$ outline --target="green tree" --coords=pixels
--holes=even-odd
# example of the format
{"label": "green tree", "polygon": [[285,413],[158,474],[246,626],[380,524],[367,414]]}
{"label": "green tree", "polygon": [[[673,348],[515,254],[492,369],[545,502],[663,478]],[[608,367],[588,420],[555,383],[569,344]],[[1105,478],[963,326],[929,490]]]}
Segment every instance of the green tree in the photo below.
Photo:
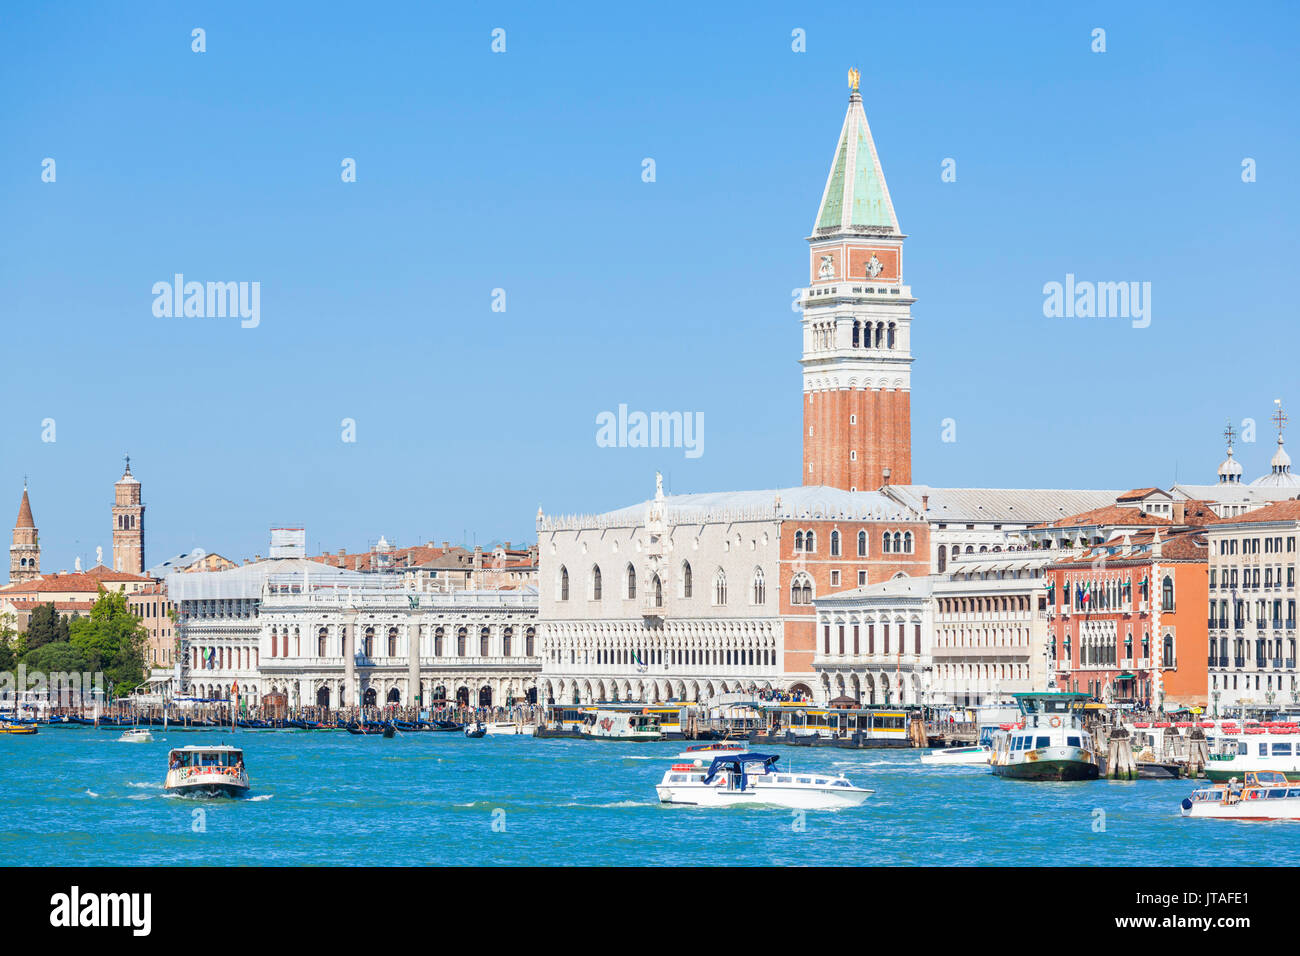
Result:
{"label": "green tree", "polygon": [[126,694],[144,680],[144,658],[143,651],[147,630],[136,616],[129,610],[124,593],[101,590],[88,618],[77,618],[71,624],[69,642],[85,659],[88,671],[103,671],[107,685],[114,694]]}
{"label": "green tree", "polygon": [[98,671],[99,668],[94,667],[83,650],[67,641],[49,643],[27,651],[22,660],[29,673],[39,671],[48,674],[59,672],[77,673]]}
{"label": "green tree", "polygon": [[33,609],[26,631],[27,645],[29,649],[35,649],[49,643],[69,641],[69,625],[66,619],[58,614],[54,604],[51,602],[39,605]]}

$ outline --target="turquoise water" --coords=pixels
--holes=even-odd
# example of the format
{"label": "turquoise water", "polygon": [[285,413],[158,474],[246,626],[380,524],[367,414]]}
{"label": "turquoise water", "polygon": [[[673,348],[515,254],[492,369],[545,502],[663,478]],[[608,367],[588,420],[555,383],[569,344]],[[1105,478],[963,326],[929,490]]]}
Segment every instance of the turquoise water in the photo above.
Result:
{"label": "turquoise water", "polygon": [[[331,732],[155,733],[154,744],[119,744],[116,731],[44,727],[36,737],[0,736],[0,865],[381,865],[644,864],[711,865],[900,864],[1299,865],[1300,824],[1184,821],[1177,805],[1191,787],[1184,781],[1037,783],[1003,780],[977,768],[921,768],[917,752],[771,748],[798,769],[839,771],[877,793],[857,809],[796,813],[780,808],[701,809],[658,805],[654,786],[683,743],[627,744],[503,737],[469,740],[458,734],[408,734],[389,740]],[[165,795],[161,788],[169,746],[223,741],[244,747],[253,796],[242,800],[196,800]],[[201,811],[204,832],[195,832],[195,811]]]}

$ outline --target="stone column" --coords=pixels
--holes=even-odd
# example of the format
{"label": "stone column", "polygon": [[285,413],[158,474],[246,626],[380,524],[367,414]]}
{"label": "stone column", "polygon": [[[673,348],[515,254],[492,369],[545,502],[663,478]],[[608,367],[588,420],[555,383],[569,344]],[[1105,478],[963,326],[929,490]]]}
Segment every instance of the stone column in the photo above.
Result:
{"label": "stone column", "polygon": [[356,693],[355,646],[355,630],[356,614],[354,613],[345,624],[340,624],[344,662],[344,678],[339,697],[339,705],[340,709],[358,704]]}
{"label": "stone column", "polygon": [[418,719],[418,710],[421,705],[420,662],[420,652],[419,648],[420,634],[420,626],[417,622],[408,625],[407,632],[409,659],[407,701],[407,705],[417,711],[413,719]]}

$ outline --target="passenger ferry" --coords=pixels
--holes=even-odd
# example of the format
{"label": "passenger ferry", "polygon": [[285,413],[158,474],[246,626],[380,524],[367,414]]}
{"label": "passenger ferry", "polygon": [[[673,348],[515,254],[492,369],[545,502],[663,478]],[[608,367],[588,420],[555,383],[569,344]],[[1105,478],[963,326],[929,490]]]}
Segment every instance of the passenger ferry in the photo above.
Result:
{"label": "passenger ferry", "polygon": [[1300,725],[1285,723],[1259,724],[1251,720],[1241,727],[1230,720],[1218,725],[1215,732],[1222,738],[1222,745],[1212,748],[1205,770],[1208,778],[1214,782],[1225,782],[1234,776],[1241,780],[1248,771],[1268,771],[1280,773],[1290,782],[1300,782]]}
{"label": "passenger ferry", "polygon": [[651,713],[634,713],[610,710],[596,710],[584,720],[585,728],[580,732],[583,738],[634,742],[643,741],[655,741],[663,739],[658,716]]}
{"label": "passenger ferry", "polygon": [[678,764],[671,767],[656,788],[661,803],[701,806],[773,805],[802,809],[834,809],[857,806],[864,802],[874,791],[853,786],[843,775],[786,772],[776,769],[779,756],[750,752],[715,757],[707,770],[690,764]]}
{"label": "passenger ferry", "polygon": [[535,736],[586,736],[597,711],[611,711],[656,716],[659,720],[659,729],[663,739],[683,739],[686,735],[685,716],[695,705],[687,703],[651,704],[613,702],[613,703],[554,705],[547,708],[544,727]]}
{"label": "passenger ferry", "polygon": [[922,755],[920,759],[923,765],[938,766],[987,766],[990,762],[993,751],[991,747],[985,746],[967,746],[951,748],[934,749],[927,753]]}
{"label": "passenger ferry", "polygon": [[818,707],[805,704],[783,702],[759,705],[766,718],[767,732],[751,736],[751,740],[795,745],[867,748],[907,747],[912,744],[908,734],[909,717],[905,711],[896,709],[859,708],[847,709]]}
{"label": "passenger ferry", "polygon": [[1300,820],[1300,787],[1291,786],[1284,775],[1275,771],[1246,771],[1244,785],[1238,785],[1235,777],[1227,783],[1195,791],[1181,802],[1182,814],[1185,817],[1248,820]]}
{"label": "passenger ferry", "polygon": [[1019,779],[1042,780],[1090,780],[1099,777],[1099,761],[1092,738],[1084,728],[1082,712],[1089,695],[1069,692],[1039,692],[1014,694],[1022,717],[1019,723],[1006,725],[995,734],[991,761],[992,771],[996,775]]}
{"label": "passenger ferry", "polygon": [[242,796],[249,791],[249,783],[241,749],[225,745],[211,746],[192,745],[171,750],[168,755],[168,770],[164,785],[167,792],[196,796]]}
{"label": "passenger ferry", "polygon": [[8,721],[0,721],[0,734],[13,735],[33,735],[38,733],[38,729],[35,724],[19,723]]}

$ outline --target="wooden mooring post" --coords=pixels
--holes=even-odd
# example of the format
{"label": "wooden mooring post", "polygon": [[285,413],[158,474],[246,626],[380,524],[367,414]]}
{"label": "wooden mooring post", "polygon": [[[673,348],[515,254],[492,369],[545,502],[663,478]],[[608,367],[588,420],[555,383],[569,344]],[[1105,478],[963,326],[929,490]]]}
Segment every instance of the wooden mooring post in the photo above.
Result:
{"label": "wooden mooring post", "polygon": [[1115,726],[1108,735],[1105,773],[1108,779],[1121,779],[1132,780],[1138,778],[1138,769],[1132,752],[1131,741],[1127,730],[1121,726]]}

